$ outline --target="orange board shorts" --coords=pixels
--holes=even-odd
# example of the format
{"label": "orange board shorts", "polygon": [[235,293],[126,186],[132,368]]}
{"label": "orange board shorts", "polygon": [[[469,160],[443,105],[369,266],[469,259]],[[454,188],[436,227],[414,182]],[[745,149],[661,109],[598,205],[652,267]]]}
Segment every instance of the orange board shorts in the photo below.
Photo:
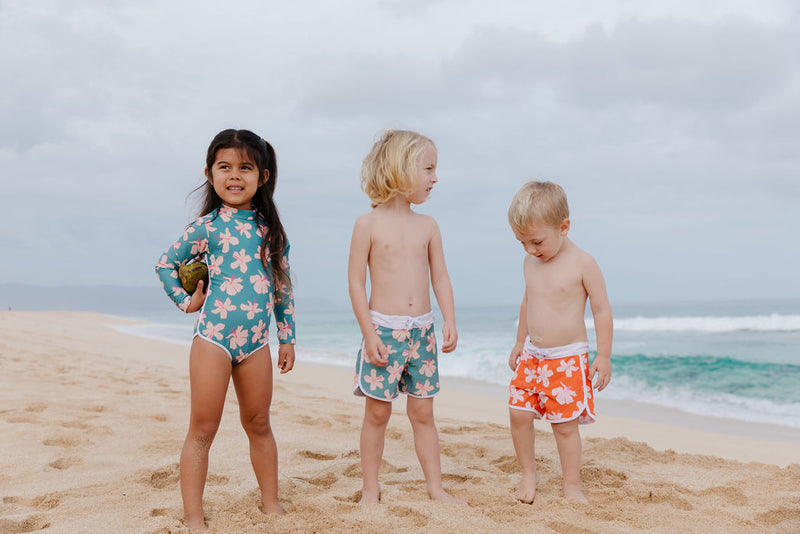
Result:
{"label": "orange board shorts", "polygon": [[578,418],[580,425],[595,422],[593,390],[589,374],[588,342],[581,342],[559,347],[538,348],[527,338],[509,389],[509,408],[534,412],[534,417],[553,423],[564,423]]}

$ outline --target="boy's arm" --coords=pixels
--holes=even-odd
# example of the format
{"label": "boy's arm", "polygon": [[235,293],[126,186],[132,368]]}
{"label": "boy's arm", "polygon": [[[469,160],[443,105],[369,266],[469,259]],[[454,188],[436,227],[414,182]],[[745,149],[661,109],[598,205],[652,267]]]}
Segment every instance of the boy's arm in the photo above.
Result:
{"label": "boy's arm", "polygon": [[612,368],[610,359],[613,333],[613,316],[602,272],[594,259],[590,257],[584,270],[583,283],[589,299],[594,323],[597,342],[597,354],[590,370],[590,378],[593,379],[597,375],[596,387],[599,392],[606,387],[611,380]]}
{"label": "boy's arm", "polygon": [[384,366],[388,364],[388,351],[376,333],[371,320],[366,290],[367,270],[371,240],[369,227],[364,215],[357,219],[354,226],[349,254],[348,269],[348,286],[352,308],[364,339],[364,356],[367,362],[377,366]]}
{"label": "boy's arm", "polygon": [[453,289],[445,262],[441,234],[435,221],[431,219],[433,223],[433,231],[429,249],[429,260],[431,280],[431,284],[444,320],[443,333],[442,351],[446,353],[452,352],[456,348],[458,337],[456,326]]}
{"label": "boy's arm", "polygon": [[523,349],[525,341],[528,335],[527,322],[527,291],[525,291],[522,302],[520,307],[518,325],[515,345],[512,349],[509,359],[509,366],[513,372],[517,367],[519,359]]}

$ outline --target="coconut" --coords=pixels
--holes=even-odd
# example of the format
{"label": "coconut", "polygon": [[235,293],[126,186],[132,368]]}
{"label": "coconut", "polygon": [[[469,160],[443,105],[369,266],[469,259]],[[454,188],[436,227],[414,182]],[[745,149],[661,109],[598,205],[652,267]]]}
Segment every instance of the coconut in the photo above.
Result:
{"label": "coconut", "polygon": [[178,276],[182,286],[188,293],[193,294],[199,280],[204,280],[204,291],[207,289],[209,280],[207,265],[201,262],[197,262],[181,266],[178,270]]}

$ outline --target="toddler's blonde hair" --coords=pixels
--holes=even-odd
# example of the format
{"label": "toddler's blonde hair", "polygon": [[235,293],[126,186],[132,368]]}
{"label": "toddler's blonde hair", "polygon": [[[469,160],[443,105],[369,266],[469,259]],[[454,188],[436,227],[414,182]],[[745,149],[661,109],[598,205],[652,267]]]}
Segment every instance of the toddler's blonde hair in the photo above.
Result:
{"label": "toddler's blonde hair", "polygon": [[432,140],[416,132],[404,130],[388,130],[383,133],[363,161],[361,172],[361,183],[362,189],[371,200],[373,208],[385,203],[399,194],[409,194],[418,186],[417,163],[428,147],[436,148]]}
{"label": "toddler's blonde hair", "polygon": [[566,194],[561,186],[552,182],[530,181],[522,186],[513,199],[509,208],[508,215],[509,224],[515,232],[522,233],[538,223],[557,228],[564,220],[569,218],[569,209]]}

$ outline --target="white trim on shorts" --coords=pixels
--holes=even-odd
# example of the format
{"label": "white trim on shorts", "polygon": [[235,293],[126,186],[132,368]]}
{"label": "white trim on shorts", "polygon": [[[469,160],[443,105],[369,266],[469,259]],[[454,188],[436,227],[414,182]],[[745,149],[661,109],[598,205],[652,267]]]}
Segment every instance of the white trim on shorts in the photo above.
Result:
{"label": "white trim on shorts", "polygon": [[584,354],[589,352],[589,346],[588,341],[578,342],[566,345],[553,347],[544,348],[538,347],[531,342],[530,337],[526,337],[524,349],[528,354],[539,359],[554,359]]}

